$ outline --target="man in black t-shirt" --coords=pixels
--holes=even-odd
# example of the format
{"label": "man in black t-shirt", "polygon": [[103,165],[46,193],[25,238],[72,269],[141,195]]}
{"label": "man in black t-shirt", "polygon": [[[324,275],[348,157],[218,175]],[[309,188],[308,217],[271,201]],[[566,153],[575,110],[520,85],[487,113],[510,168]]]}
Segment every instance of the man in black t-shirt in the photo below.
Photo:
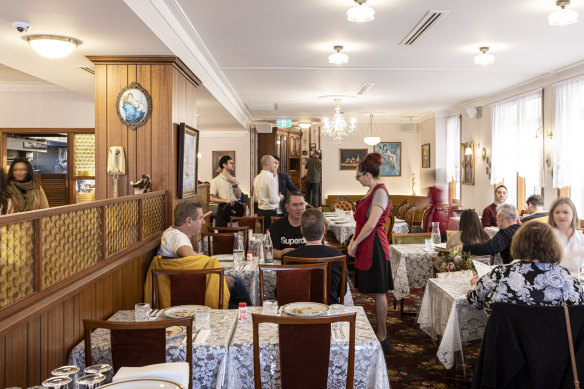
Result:
{"label": "man in black t-shirt", "polygon": [[305,244],[306,241],[300,230],[301,217],[306,209],[306,204],[303,195],[299,192],[289,192],[286,201],[285,205],[288,215],[279,219],[272,223],[269,229],[271,238],[273,243],[273,254],[275,259],[281,259],[283,254]]}
{"label": "man in black t-shirt", "polygon": [[[307,210],[302,214],[301,221],[301,230],[306,240],[306,245],[295,249],[286,253],[283,257],[316,258],[321,258],[334,257],[343,255],[338,249],[323,244],[323,238],[326,231],[325,220],[324,215],[317,209],[312,208]],[[342,267],[341,262],[333,262],[331,266],[331,274],[329,290],[328,304],[337,304],[340,302]]]}

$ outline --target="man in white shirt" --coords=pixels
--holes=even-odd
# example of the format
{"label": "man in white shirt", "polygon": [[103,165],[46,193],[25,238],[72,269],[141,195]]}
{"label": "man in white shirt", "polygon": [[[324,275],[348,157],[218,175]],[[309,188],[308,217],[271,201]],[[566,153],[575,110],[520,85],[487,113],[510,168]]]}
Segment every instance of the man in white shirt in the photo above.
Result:
{"label": "man in white shirt", "polygon": [[279,187],[277,179],[275,175],[277,172],[277,161],[270,155],[264,155],[261,159],[262,170],[254,179],[253,185],[254,189],[254,196],[257,200],[258,204],[257,216],[264,216],[264,223],[265,229],[268,229],[271,223],[271,216],[277,216],[277,209],[280,201],[284,199],[283,195],[279,193]]}
{"label": "man in white shirt", "polygon": [[220,203],[216,213],[215,226],[220,227],[225,227],[229,221],[224,218],[222,210],[226,203],[232,205],[237,201],[240,201],[241,197],[241,191],[238,182],[234,176],[233,176],[235,163],[231,157],[226,155],[219,158],[219,166],[223,171],[211,181],[210,192],[210,201]]}

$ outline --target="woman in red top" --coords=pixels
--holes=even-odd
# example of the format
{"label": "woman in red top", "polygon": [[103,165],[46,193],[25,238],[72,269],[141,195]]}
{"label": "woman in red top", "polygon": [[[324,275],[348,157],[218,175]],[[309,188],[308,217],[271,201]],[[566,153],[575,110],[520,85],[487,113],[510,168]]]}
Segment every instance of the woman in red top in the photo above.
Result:
{"label": "woman in red top", "polygon": [[356,210],[354,216],[356,223],[356,231],[348,247],[348,254],[355,257],[356,274],[355,278],[356,286],[360,292],[373,294],[376,306],[377,330],[376,334],[384,351],[389,351],[389,337],[386,330],[387,312],[387,291],[393,289],[393,281],[391,275],[389,245],[384,229],[384,225],[391,208],[390,198],[386,188],[379,178],[379,172],[381,164],[381,155],[377,153],[369,153],[356,169],[356,179],[360,184],[369,188],[367,193],[356,205]]}

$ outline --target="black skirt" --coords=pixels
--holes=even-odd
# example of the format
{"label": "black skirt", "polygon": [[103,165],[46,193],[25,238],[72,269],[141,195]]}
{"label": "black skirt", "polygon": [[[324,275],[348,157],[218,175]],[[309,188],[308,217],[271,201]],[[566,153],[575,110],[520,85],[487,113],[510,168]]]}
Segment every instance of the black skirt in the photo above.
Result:
{"label": "black skirt", "polygon": [[372,264],[369,270],[362,270],[355,268],[355,288],[361,293],[385,293],[389,290],[393,290],[394,288],[391,270],[391,266],[390,261],[387,260],[380,241],[379,237],[375,231],[375,237],[374,239]]}

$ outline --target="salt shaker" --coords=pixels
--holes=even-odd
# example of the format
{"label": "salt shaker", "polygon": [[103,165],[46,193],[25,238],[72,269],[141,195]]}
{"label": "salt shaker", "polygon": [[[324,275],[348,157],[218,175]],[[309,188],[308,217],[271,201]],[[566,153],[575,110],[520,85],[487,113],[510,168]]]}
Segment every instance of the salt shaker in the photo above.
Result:
{"label": "salt shaker", "polygon": [[239,310],[238,319],[239,323],[247,323],[248,319],[247,314],[247,304],[244,302],[240,302],[239,305]]}

